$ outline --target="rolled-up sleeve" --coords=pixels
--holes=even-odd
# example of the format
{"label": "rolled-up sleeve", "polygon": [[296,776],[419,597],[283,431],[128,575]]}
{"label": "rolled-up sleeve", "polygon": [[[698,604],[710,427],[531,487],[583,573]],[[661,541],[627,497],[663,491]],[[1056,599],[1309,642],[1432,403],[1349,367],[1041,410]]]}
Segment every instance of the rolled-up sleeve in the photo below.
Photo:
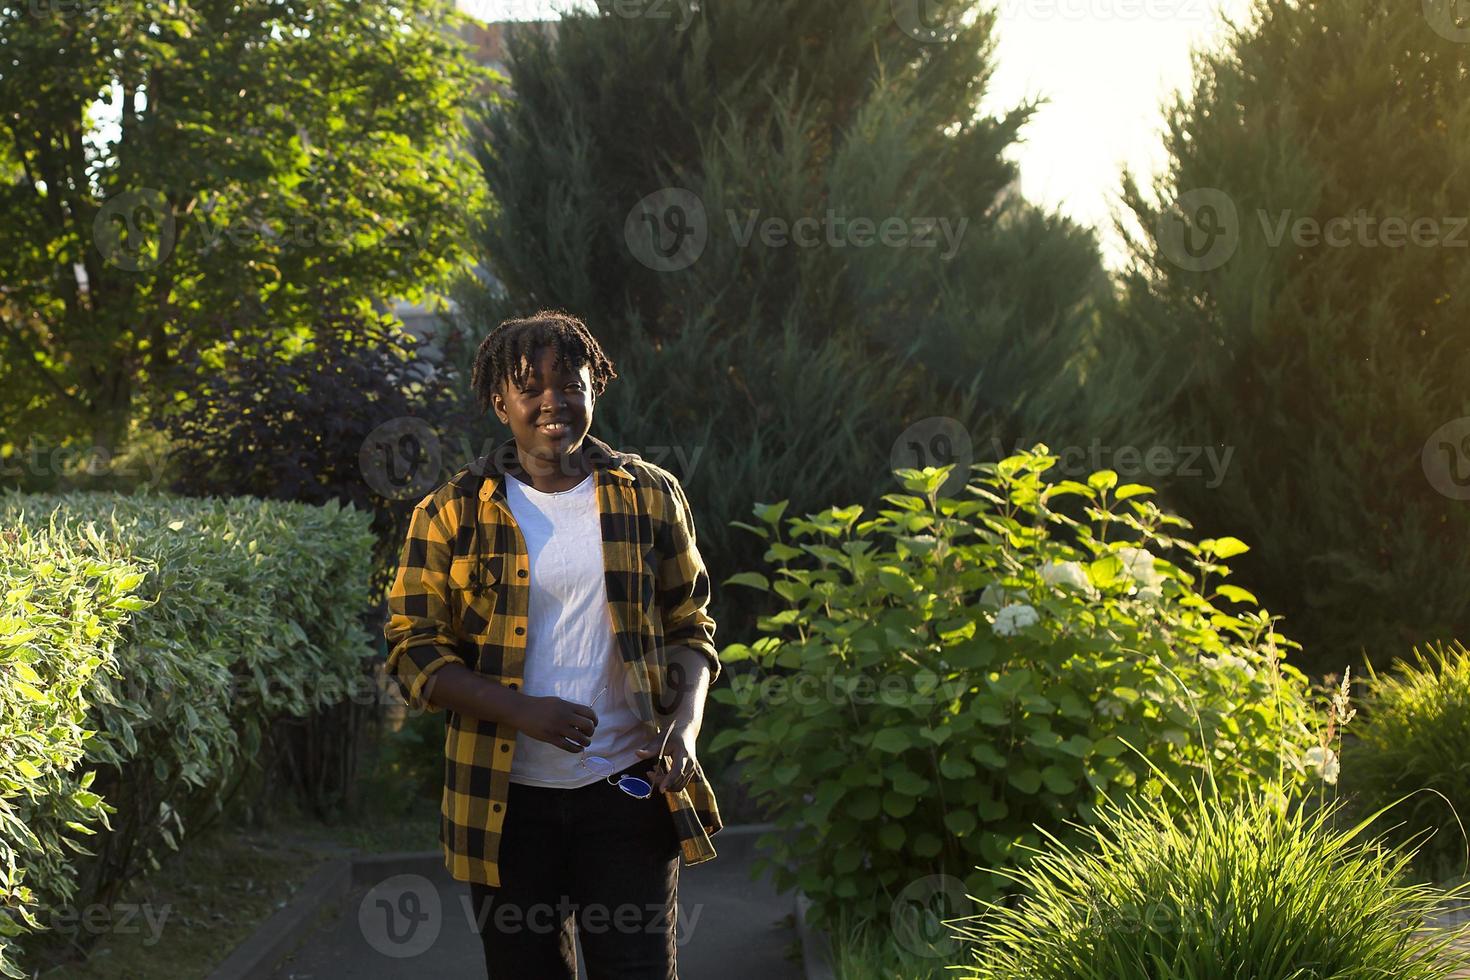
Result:
{"label": "rolled-up sleeve", "polygon": [[383,629],[389,652],[385,669],[411,708],[433,712],[444,710],[423,699],[423,687],[432,675],[449,664],[466,662],[456,653],[457,639],[452,631],[449,603],[450,536],[437,505],[428,497],[415,507],[388,601],[389,617]]}
{"label": "rolled-up sleeve", "polygon": [[657,596],[663,621],[665,646],[683,646],[701,653],[711,662],[710,681],[711,687],[722,670],[714,642],[715,622],[708,612],[711,596],[711,581],[697,546],[694,519],[685,494],[678,480],[669,475],[670,498],[674,505],[664,528],[664,535],[657,575]]}

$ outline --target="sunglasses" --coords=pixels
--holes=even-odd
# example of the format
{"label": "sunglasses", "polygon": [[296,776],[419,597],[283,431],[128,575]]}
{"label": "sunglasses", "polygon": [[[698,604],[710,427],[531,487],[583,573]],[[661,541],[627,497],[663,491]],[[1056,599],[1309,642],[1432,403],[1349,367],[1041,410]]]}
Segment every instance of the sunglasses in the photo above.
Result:
{"label": "sunglasses", "polygon": [[[605,777],[607,782],[616,786],[628,795],[640,799],[648,799],[654,790],[652,784],[646,780],[625,773],[615,779],[614,775],[617,771],[613,763],[604,757],[592,755],[583,757],[579,762],[580,766],[597,775]],[[662,761],[663,752],[673,725],[666,728],[656,761]],[[589,707],[593,707],[607,690],[606,685],[598,694]]]}

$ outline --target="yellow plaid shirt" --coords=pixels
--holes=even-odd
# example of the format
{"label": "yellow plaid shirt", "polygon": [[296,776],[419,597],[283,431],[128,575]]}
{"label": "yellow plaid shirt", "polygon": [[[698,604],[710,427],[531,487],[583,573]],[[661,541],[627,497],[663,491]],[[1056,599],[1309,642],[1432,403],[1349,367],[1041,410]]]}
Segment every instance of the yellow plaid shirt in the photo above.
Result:
{"label": "yellow plaid shirt", "polygon": [[[416,505],[391,592],[384,631],[389,652],[386,670],[412,709],[444,711],[422,699],[426,679],[446,665],[459,662],[514,690],[522,683],[529,609],[529,558],[503,486],[517,460],[513,438],[464,468]],[[633,453],[620,453],[589,434],[583,448],[592,466],[602,530],[606,592],[617,646],[626,670],[624,692],[651,736],[663,736],[653,706],[669,707],[674,692],[665,697],[666,648],[680,645],[703,653],[711,663],[711,685],[721,669],[713,639],[715,624],[707,611],[711,590],[709,577],[696,546],[694,521],[681,484],[668,472]],[[456,880],[500,886],[498,858],[517,729],[446,711],[445,778],[441,808],[441,839],[447,868]],[[717,857],[709,837],[722,829],[716,798],[699,765],[685,790],[664,793],[687,866]],[[467,506],[482,476],[474,508]]]}

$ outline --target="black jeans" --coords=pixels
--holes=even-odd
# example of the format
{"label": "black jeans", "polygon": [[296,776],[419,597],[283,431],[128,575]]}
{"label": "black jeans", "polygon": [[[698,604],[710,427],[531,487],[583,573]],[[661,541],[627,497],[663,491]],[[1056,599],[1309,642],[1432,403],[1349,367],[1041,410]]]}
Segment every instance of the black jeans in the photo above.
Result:
{"label": "black jeans", "polygon": [[[488,980],[577,980],[575,937],[580,935],[589,980],[677,980],[675,938],[679,843],[665,798],[656,790],[648,799],[636,799],[604,779],[577,789],[555,789],[510,783],[499,853],[500,888],[470,882],[472,902],[484,948]],[[641,760],[621,771],[645,778],[653,763]]]}

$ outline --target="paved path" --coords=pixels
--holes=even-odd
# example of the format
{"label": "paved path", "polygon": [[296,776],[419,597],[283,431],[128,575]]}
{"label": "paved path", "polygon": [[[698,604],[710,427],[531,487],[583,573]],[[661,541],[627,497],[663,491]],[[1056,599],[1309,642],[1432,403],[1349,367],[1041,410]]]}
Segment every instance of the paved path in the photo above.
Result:
{"label": "paved path", "polygon": [[[468,910],[469,887],[450,878],[442,868],[430,879],[406,876],[389,887],[377,886],[360,922],[368,887],[353,888],[339,909],[330,911],[289,957],[278,964],[272,980],[408,980],[414,978],[485,980],[483,953]],[[720,856],[710,862],[680,869],[678,920],[679,970],[680,980],[744,980],[754,975],[766,980],[803,980],[797,949],[791,892],[779,896],[765,873],[755,882],[750,875],[757,835],[732,826],[712,837]],[[424,925],[410,934],[406,927],[390,940],[379,899],[410,917],[419,918]],[[579,947],[579,979],[587,978]]]}

